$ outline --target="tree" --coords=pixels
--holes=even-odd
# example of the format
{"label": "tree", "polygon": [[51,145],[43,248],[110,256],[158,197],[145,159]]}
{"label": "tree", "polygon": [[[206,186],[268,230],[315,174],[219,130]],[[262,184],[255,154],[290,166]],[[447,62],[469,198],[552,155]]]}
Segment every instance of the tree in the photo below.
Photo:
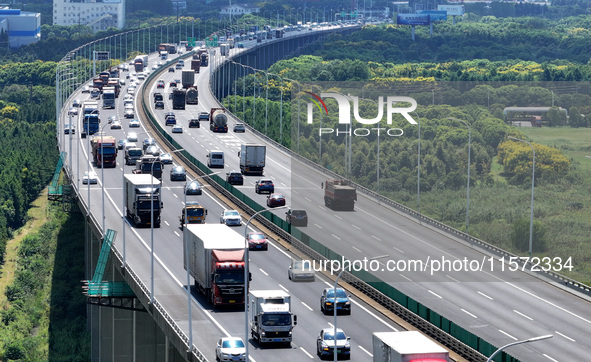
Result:
{"label": "tree", "polygon": [[[525,218],[521,218],[514,221],[511,237],[512,242],[515,248],[521,251],[529,251],[530,220]],[[547,241],[545,237],[546,230],[544,226],[541,222],[534,220],[533,225],[532,250],[534,252],[543,252],[547,250]]]}

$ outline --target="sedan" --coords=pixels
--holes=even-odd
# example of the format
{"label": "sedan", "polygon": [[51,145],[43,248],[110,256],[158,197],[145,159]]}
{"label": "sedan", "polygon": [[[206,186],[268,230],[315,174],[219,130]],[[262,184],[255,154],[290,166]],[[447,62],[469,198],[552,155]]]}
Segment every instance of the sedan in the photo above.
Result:
{"label": "sedan", "polygon": [[138,141],[138,137],[136,132],[129,132],[127,136],[127,141],[130,142],[136,142]]}
{"label": "sedan", "polygon": [[261,232],[251,232],[250,234],[249,232],[247,239],[249,247],[249,250],[268,250],[268,241],[264,234]]}
{"label": "sedan", "polygon": [[183,127],[180,125],[177,124],[172,127],[172,133],[183,133]]}
{"label": "sedan", "polygon": [[173,82],[172,80],[169,84],[170,87],[172,87],[176,88],[177,86],[177,82],[173,80]]}
{"label": "sedan", "polygon": [[350,337],[347,337],[343,330],[338,327],[336,331],[336,337],[335,339],[334,328],[326,328],[321,330],[317,339],[317,354],[322,359],[325,357],[333,357],[335,345],[337,350],[337,357],[343,357],[346,359],[350,359],[350,351],[351,347],[350,342]]}
{"label": "sedan", "polygon": [[90,88],[87,84],[86,86],[84,86],[81,92],[84,93],[90,93]]}
{"label": "sedan", "polygon": [[98,178],[97,174],[93,171],[88,172],[88,171],[84,173],[83,178],[82,180],[83,184],[97,184],[98,182]]}
{"label": "sedan", "polygon": [[171,154],[169,153],[164,153],[160,155],[160,159],[163,165],[164,164],[172,164],[173,162],[173,158]]}
{"label": "sedan", "polygon": [[312,271],[311,263],[308,261],[305,262],[301,260],[293,260],[288,270],[288,278],[293,281],[315,281],[315,275],[313,269]]}
{"label": "sedan", "polygon": [[174,74],[175,69],[173,67],[169,67],[168,70],[168,72],[173,72]]}
{"label": "sedan", "polygon": [[241,220],[242,220],[240,215],[238,211],[234,210],[227,210],[223,211],[220,218],[220,222],[229,226],[241,226],[242,224]]}
{"label": "sedan", "polygon": [[292,224],[292,226],[297,226],[306,227],[308,223],[307,211],[303,210],[295,210],[289,209],[286,213],[286,222]]}
{"label": "sedan", "polygon": [[[330,312],[334,313],[335,295],[335,288],[325,288],[321,296],[320,301],[320,308],[322,313],[326,314]],[[351,315],[351,302],[349,297],[346,293],[343,288],[336,288],[336,300],[337,312],[342,311],[347,314]]]}
{"label": "sedan", "polygon": [[186,184],[185,189],[185,194],[188,195],[201,195],[202,193],[202,188],[199,182],[195,180],[193,180]]}
{"label": "sedan", "polygon": [[244,180],[243,176],[240,172],[236,171],[231,171],[233,172],[228,172],[226,175],[226,182],[230,183],[232,185],[243,185]]}
{"label": "sedan", "polygon": [[73,107],[68,110],[68,115],[78,115],[78,113],[79,113],[77,108]]}
{"label": "sedan", "polygon": [[216,350],[216,360],[223,362],[246,361],[246,348],[241,338],[235,337],[224,337],[219,339],[217,343]]}
{"label": "sedan", "polygon": [[256,181],[255,186],[255,191],[256,193],[269,192],[271,195],[274,191],[274,184],[272,180],[270,179],[260,179]]}
{"label": "sedan", "polygon": [[176,166],[171,169],[170,174],[170,180],[173,181],[186,181],[186,173],[185,169],[181,166]]}
{"label": "sedan", "polygon": [[65,124],[64,127],[64,134],[75,134],[75,125],[73,124]]}
{"label": "sedan", "polygon": [[120,139],[117,144],[117,148],[120,150],[124,149],[126,144],[128,143],[128,140],[126,139]]}
{"label": "sedan", "polygon": [[270,207],[274,207],[285,206],[286,202],[285,197],[281,194],[272,194],[268,196],[267,197],[267,206]]}
{"label": "sedan", "polygon": [[131,86],[127,88],[127,93],[130,95],[134,95],[136,91],[136,87],[135,86]]}
{"label": "sedan", "polygon": [[121,122],[117,120],[118,121],[113,121],[110,126],[110,129],[122,129],[122,127]]}
{"label": "sedan", "polygon": [[156,101],[155,104],[155,109],[164,109],[164,102],[162,101]]}
{"label": "sedan", "polygon": [[136,119],[133,119],[129,121],[129,127],[132,128],[139,128],[140,126],[140,121]]}
{"label": "sedan", "polygon": [[164,80],[158,80],[157,83],[157,88],[165,88],[165,84]]}
{"label": "sedan", "polygon": [[239,132],[244,133],[245,131],[245,127],[244,123],[238,123],[234,125],[233,131],[237,133]]}
{"label": "sedan", "polygon": [[148,155],[159,156],[161,151],[160,150],[157,145],[152,145],[154,146],[150,146],[145,149],[145,154]]}
{"label": "sedan", "polygon": [[125,109],[124,116],[126,118],[134,118],[135,116],[134,110],[132,109],[127,109],[126,111]]}

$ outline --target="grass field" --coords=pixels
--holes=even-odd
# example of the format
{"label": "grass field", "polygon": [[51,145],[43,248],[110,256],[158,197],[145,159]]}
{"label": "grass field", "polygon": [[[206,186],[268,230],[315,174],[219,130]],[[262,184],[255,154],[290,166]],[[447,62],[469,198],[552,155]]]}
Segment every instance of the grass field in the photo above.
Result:
{"label": "grass field", "polygon": [[560,149],[566,155],[579,164],[579,168],[586,171],[591,171],[591,128],[529,128],[525,127],[519,129],[535,142]]}

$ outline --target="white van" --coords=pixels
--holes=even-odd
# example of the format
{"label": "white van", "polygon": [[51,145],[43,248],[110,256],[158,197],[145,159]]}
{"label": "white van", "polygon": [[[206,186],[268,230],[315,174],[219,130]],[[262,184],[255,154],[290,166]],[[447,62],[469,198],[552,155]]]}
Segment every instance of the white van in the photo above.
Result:
{"label": "white van", "polygon": [[207,158],[207,166],[211,168],[217,167],[218,168],[224,168],[224,155],[223,151],[215,150],[208,152],[210,153],[206,156]]}

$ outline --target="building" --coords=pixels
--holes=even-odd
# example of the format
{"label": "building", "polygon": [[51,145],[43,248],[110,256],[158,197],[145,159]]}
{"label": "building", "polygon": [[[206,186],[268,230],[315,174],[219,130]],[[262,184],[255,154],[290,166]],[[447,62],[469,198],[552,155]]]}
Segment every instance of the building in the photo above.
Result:
{"label": "building", "polygon": [[41,36],[41,22],[40,13],[25,12],[18,9],[10,9],[7,7],[0,7],[0,33],[7,34],[10,48],[16,48],[39,41]]}
{"label": "building", "polygon": [[245,14],[259,13],[260,8],[250,4],[241,4],[243,5],[235,4],[230,4],[229,6],[223,7],[220,12],[220,16],[241,16]]}
{"label": "building", "polygon": [[92,0],[83,0],[83,2],[73,2],[69,0],[53,0],[53,21],[54,25],[85,25],[91,27],[95,32],[107,29],[113,27],[121,29],[125,24],[125,0],[104,0],[100,1]]}

